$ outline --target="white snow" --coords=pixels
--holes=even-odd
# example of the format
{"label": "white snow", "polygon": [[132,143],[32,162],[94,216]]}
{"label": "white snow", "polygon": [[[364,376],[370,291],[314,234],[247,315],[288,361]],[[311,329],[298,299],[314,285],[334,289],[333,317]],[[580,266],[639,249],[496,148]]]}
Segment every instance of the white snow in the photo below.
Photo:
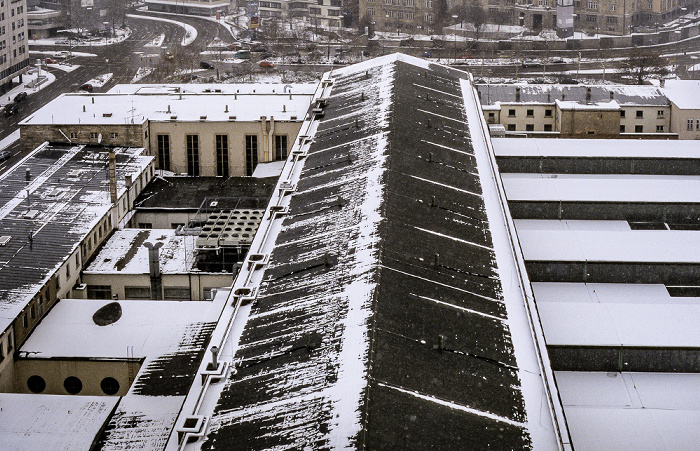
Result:
{"label": "white snow", "polygon": [[691,140],[642,140],[598,139],[554,139],[532,138],[524,139],[502,138],[492,138],[493,145],[497,156],[504,156],[587,157],[591,158],[600,157],[630,157],[663,159],[668,158],[700,158],[700,146]]}
{"label": "white snow", "polygon": [[96,310],[113,301],[63,299],[56,304],[19,350],[20,354],[40,358],[62,357],[69,358],[125,358],[127,349],[133,350],[133,356],[145,358],[149,361],[160,356],[179,349],[179,341],[186,334],[187,326],[193,323],[216,321],[224,302],[221,298],[215,298],[215,302],[205,301],[180,302],[176,301],[144,301],[136,300],[120,301],[122,316],[117,322],[104,326],[99,326],[94,323],[93,316]]}
{"label": "white snow", "polygon": [[278,177],[281,175],[283,167],[286,161],[274,161],[276,162],[259,163],[256,167],[251,177],[259,178],[274,177]]}
{"label": "white snow", "polygon": [[672,80],[670,79],[665,81],[665,87],[659,88],[679,109],[700,109],[700,80]]}
{"label": "white snow", "polygon": [[[582,221],[578,223],[579,228],[575,229],[568,228],[568,221],[529,220],[528,227],[520,227],[520,220],[517,220],[518,234],[525,259],[530,261],[625,262],[656,263],[700,263],[700,231],[674,230],[621,230],[617,228],[596,229],[597,225],[606,224],[606,221]],[[613,226],[619,222],[612,222]]]}
{"label": "white snow", "polygon": [[23,451],[46,450],[69,450],[88,449],[119,400],[118,397],[77,396],[20,394],[4,393],[0,395],[0,447],[5,450]]}
{"label": "white snow", "polygon": [[700,190],[700,176],[613,174],[566,174],[509,173],[501,175],[509,201],[556,201],[573,202],[578,201],[601,202],[654,202],[667,203],[682,202],[697,203]]}
{"label": "white snow", "polygon": [[198,33],[196,28],[188,24],[179,21],[157,17],[141,15],[126,14],[126,17],[133,19],[147,20],[164,22],[174,24],[184,29],[185,31],[185,36],[182,40],[181,45],[183,46],[187,46],[192,44],[196,38]]}
{"label": "white snow", "polygon": [[619,373],[557,372],[556,376],[567,417],[573,445],[576,450],[614,450],[631,449],[644,451],[696,449],[700,439],[700,391],[700,374],[654,373]]}

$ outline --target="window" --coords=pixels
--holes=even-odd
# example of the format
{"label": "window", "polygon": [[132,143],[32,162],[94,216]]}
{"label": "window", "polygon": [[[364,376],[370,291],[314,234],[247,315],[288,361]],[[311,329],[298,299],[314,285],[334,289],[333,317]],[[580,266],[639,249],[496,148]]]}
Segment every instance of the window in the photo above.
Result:
{"label": "window", "polygon": [[526,124],[526,131],[534,131],[534,124]]}
{"label": "window", "polygon": [[508,116],[511,117],[515,117],[516,115],[516,110],[514,109],[509,109],[508,112]]}
{"label": "window", "polygon": [[626,117],[625,112],[625,110],[620,110],[620,117],[622,118]]}
{"label": "window", "polygon": [[625,133],[625,125],[620,125],[620,133]]}
{"label": "window", "polygon": [[78,133],[76,132],[70,132],[70,139],[77,139],[78,137]]}
{"label": "window", "polygon": [[664,110],[657,110],[657,118],[663,118],[664,116]]}
{"label": "window", "polygon": [[607,16],[606,18],[606,22],[609,24],[617,24],[618,22],[618,18],[615,16]]}
{"label": "window", "polygon": [[111,377],[105,377],[101,382],[100,386],[102,391],[107,395],[115,395],[119,390],[120,386],[117,380]]}
{"label": "window", "polygon": [[27,382],[27,386],[29,390],[33,393],[42,393],[46,387],[46,383],[44,379],[40,376],[36,375],[33,375],[28,378]]}
{"label": "window", "polygon": [[405,0],[405,6],[412,7],[414,6],[414,0]]}
{"label": "window", "polygon": [[146,286],[141,287],[135,286],[125,286],[124,291],[124,295],[125,299],[151,299],[151,291],[150,287]]}
{"label": "window", "polygon": [[98,133],[94,132],[91,132],[90,135],[90,139],[98,139]]}
{"label": "window", "polygon": [[510,131],[516,131],[516,125],[514,124],[508,124],[507,126],[507,130]]}
{"label": "window", "polygon": [[199,176],[199,154],[198,135],[186,135],[187,168],[187,174],[190,176]]}
{"label": "window", "polygon": [[228,155],[229,151],[228,140],[228,135],[216,135],[215,138],[216,151],[217,167],[217,176],[224,177],[229,177],[229,166]]}
{"label": "window", "polygon": [[157,137],[157,148],[159,164],[159,169],[170,171],[170,148],[169,135],[163,135],[159,134]]}
{"label": "window", "polygon": [[544,131],[552,131],[553,127],[552,129],[552,124],[544,124]]}
{"label": "window", "polygon": [[428,8],[432,8],[432,0],[425,0],[425,7]]}
{"label": "window", "polygon": [[112,297],[111,285],[87,285],[87,295],[88,299],[111,299]]}
{"label": "window", "polygon": [[696,119],[696,130],[700,130],[700,119]]}
{"label": "window", "polygon": [[26,314],[23,314],[22,317],[22,324],[25,329],[28,327],[28,322]]}
{"label": "window", "polygon": [[597,16],[593,15],[588,15],[586,16],[586,20],[587,22],[591,22],[593,23],[597,22]]}
{"label": "window", "polygon": [[526,116],[529,117],[534,117],[534,109],[527,109],[526,112]]}
{"label": "window", "polygon": [[636,115],[635,117],[639,119],[639,118],[643,118],[643,110],[636,110]]}
{"label": "window", "polygon": [[152,229],[152,223],[142,223],[140,222],[137,224],[138,228],[143,229]]}
{"label": "window", "polygon": [[275,160],[286,160],[288,153],[288,144],[287,135],[275,135]]}
{"label": "window", "polygon": [[169,300],[185,300],[190,301],[190,291],[188,287],[164,287],[164,299]]}
{"label": "window", "polygon": [[616,11],[616,5],[614,4],[610,4],[610,11]]}
{"label": "window", "polygon": [[662,125],[657,125],[656,128],[656,132],[664,132],[664,126]]}
{"label": "window", "polygon": [[78,377],[72,376],[68,376],[64,381],[64,387],[67,393],[72,394],[79,394],[82,389],[82,383]]}
{"label": "window", "polygon": [[246,154],[246,158],[245,162],[246,166],[246,175],[250,177],[253,173],[258,162],[258,144],[257,135],[246,135],[245,138]]}
{"label": "window", "polygon": [[643,125],[635,125],[635,133],[643,133]]}
{"label": "window", "polygon": [[588,9],[595,10],[599,9],[598,8],[598,4],[597,1],[589,1],[588,4]]}
{"label": "window", "polygon": [[552,117],[552,109],[546,109],[544,113],[544,116],[547,117]]}
{"label": "window", "polygon": [[116,132],[111,132],[110,134],[110,138],[113,139],[117,139],[118,137],[118,133]]}

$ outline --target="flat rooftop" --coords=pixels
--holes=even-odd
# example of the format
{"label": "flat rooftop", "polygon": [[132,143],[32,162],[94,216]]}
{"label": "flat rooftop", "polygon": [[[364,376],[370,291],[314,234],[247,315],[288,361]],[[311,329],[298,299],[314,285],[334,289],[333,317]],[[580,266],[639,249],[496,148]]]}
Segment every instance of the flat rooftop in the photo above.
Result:
{"label": "flat rooftop", "polygon": [[[63,145],[42,145],[0,177],[0,237],[6,236],[10,238],[0,249],[0,330],[6,329],[38,291],[87,235],[109,212],[111,205],[108,181],[105,176],[108,165],[107,148]],[[148,167],[154,157],[141,156],[143,149],[116,148],[118,196],[126,190],[124,179],[127,174],[138,176]],[[26,182],[26,173],[30,173],[30,182]],[[32,237],[31,247],[28,236],[31,232]]]}
{"label": "flat rooftop", "polygon": [[90,396],[42,395],[2,393],[0,397],[0,441],[4,450],[67,450],[90,449],[96,437],[119,401],[119,397]]}
{"label": "flat rooftop", "polygon": [[686,203],[700,203],[700,176],[684,175],[610,174],[566,174],[506,173],[501,175],[509,201],[542,201],[587,202]]}
{"label": "flat rooftop", "polygon": [[98,254],[84,271],[85,274],[149,274],[149,261],[148,250],[143,244],[147,242],[154,244],[159,243],[163,245],[159,250],[159,266],[162,274],[186,274],[192,272],[196,262],[195,253],[196,236],[184,236],[176,235],[175,229],[121,229],[116,231],[103,246]]}
{"label": "flat rooftop", "polygon": [[700,374],[589,372],[555,372],[573,443],[578,450],[685,450],[696,449],[700,439],[700,393]]}
{"label": "flat rooftop", "polygon": [[[669,106],[669,101],[660,88],[648,85],[637,86],[633,85],[594,85],[590,86],[580,85],[536,84],[484,84],[476,86],[480,94],[480,100],[483,105],[492,105],[499,102],[503,104],[554,104],[555,100],[568,101],[583,104],[587,103],[587,89],[590,89],[590,102],[594,103],[614,101],[621,106],[635,105],[644,106]],[[516,95],[520,97],[516,101]]]}
{"label": "flat rooftop", "polygon": [[536,282],[532,284],[548,345],[571,346],[660,347],[699,347],[700,343],[697,332],[697,325],[700,321],[700,308],[697,297],[671,296],[663,284],[570,283],[548,283]]}
{"label": "flat rooftop", "polygon": [[190,88],[191,85],[173,86],[143,86],[138,89],[115,87],[107,93],[96,94],[80,93],[64,93],[19,123],[22,125],[48,125],[67,124],[118,125],[141,124],[147,121],[170,122],[198,122],[259,121],[261,116],[272,117],[277,121],[302,121],[309,107],[313,92],[308,85],[264,85],[260,88],[252,87],[245,88],[222,84],[207,88]]}
{"label": "flat rooftop", "polygon": [[648,263],[687,263],[696,264],[700,263],[700,231],[674,230],[631,230],[627,221],[515,220],[516,226],[525,260],[530,261],[574,262],[625,262]]}
{"label": "flat rooftop", "polygon": [[559,157],[594,158],[647,158],[656,159],[677,158],[686,159],[684,158],[700,159],[700,146],[692,140],[631,140],[609,139],[554,139],[532,138],[523,139],[517,138],[492,138],[495,154],[499,157],[508,157],[512,156],[557,158]]}

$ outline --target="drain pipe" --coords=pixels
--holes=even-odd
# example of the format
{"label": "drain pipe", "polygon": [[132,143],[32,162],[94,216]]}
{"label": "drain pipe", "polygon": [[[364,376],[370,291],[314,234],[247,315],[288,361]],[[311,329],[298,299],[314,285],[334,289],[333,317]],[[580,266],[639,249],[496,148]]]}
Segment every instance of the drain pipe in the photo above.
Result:
{"label": "drain pipe", "polygon": [[263,162],[267,162],[270,161],[269,156],[268,142],[269,140],[267,128],[267,120],[266,116],[261,116],[261,128],[263,135],[263,145],[264,153]]}
{"label": "drain pipe", "polygon": [[273,135],[274,137],[275,127],[274,116],[270,116],[270,127],[268,141],[268,154],[270,158],[266,161],[270,161],[274,160],[275,156],[274,149],[274,140]]}

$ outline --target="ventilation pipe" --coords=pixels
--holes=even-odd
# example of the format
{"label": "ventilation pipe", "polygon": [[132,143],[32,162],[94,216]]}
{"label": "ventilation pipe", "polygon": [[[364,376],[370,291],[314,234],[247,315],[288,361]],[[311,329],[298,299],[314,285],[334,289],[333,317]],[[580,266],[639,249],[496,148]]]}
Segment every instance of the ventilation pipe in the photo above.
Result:
{"label": "ventilation pipe", "polygon": [[263,144],[264,154],[263,161],[266,162],[271,161],[269,153],[268,144],[269,139],[267,127],[267,116],[260,116],[261,125],[261,129],[263,136]]}
{"label": "ventilation pipe", "polygon": [[586,103],[590,103],[591,99],[591,87],[587,87],[586,90]]}
{"label": "ventilation pipe", "polygon": [[116,167],[116,158],[113,148],[109,152],[109,166],[108,170],[109,174],[110,200],[113,205],[117,205],[117,190]]}
{"label": "ventilation pipe", "polygon": [[521,96],[521,89],[520,87],[516,87],[515,100],[516,102],[520,102]]}
{"label": "ventilation pipe", "polygon": [[216,370],[218,367],[218,355],[219,349],[217,346],[213,346],[209,349],[212,355],[212,360],[210,364],[209,363],[210,370]]}
{"label": "ventilation pipe", "polygon": [[142,245],[148,249],[149,257],[149,269],[151,285],[151,300],[162,300],[162,283],[159,265],[159,248],[163,246],[163,242],[158,242],[154,245],[149,242],[146,242]]}
{"label": "ventilation pipe", "polygon": [[273,137],[275,132],[275,123],[274,116],[271,116],[269,122],[270,126],[268,136],[268,152],[270,159],[267,161],[271,161],[274,157],[275,155],[274,152],[274,141]]}

